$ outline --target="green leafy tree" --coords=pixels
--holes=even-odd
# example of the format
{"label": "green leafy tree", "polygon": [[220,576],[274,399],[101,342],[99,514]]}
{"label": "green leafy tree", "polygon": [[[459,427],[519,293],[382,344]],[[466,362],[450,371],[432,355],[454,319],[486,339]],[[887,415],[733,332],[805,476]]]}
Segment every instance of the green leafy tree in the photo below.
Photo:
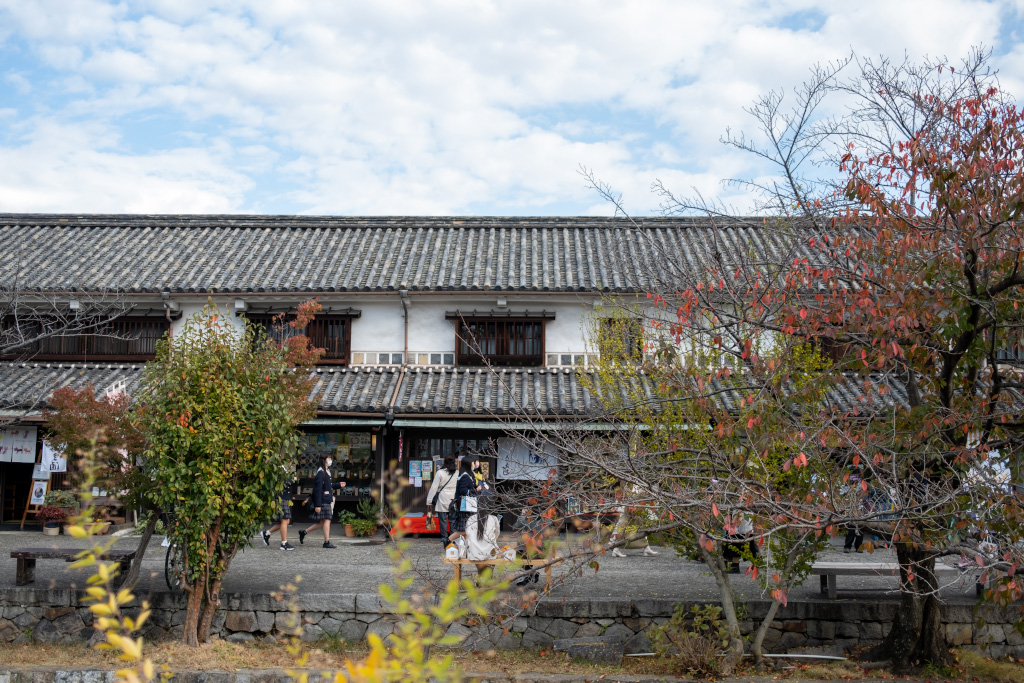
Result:
{"label": "green leafy tree", "polygon": [[[188,597],[183,642],[193,645],[208,641],[211,622],[218,607],[221,584],[234,556],[275,513],[279,493],[295,464],[299,449],[297,425],[316,414],[308,369],[320,356],[303,335],[279,334],[280,343],[268,339],[260,328],[250,324],[240,331],[212,303],[187,321],[180,333],[158,344],[155,360],[146,366],[137,417],[139,428],[147,440],[141,464],[153,483],[151,496],[158,507],[171,515],[167,535],[179,554],[180,582]],[[303,329],[319,306],[314,301],[301,306],[298,319],[291,323],[294,331]]]}

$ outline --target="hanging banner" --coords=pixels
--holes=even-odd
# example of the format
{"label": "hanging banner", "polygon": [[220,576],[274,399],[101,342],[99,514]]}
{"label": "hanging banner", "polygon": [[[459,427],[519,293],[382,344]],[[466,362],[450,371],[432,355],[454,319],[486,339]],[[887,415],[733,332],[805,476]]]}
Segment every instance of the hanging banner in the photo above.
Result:
{"label": "hanging banner", "polygon": [[67,461],[66,457],[63,453],[52,448],[49,443],[44,440],[42,447],[42,457],[41,465],[50,473],[61,473],[67,471]]}
{"label": "hanging banner", "polygon": [[557,475],[557,461],[553,447],[548,444],[529,445],[517,439],[509,438],[498,438],[497,443],[497,468],[496,475],[498,479],[546,481],[550,477]]}
{"label": "hanging banner", "polygon": [[37,427],[10,426],[0,428],[0,462],[27,463],[32,464],[36,463]]}

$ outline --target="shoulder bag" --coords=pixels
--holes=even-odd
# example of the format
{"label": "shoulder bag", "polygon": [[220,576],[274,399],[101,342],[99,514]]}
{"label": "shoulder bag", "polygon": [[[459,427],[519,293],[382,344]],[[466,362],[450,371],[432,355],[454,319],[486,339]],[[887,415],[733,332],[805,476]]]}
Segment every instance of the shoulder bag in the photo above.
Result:
{"label": "shoulder bag", "polygon": [[454,472],[445,483],[438,489],[430,503],[431,506],[436,509],[439,497],[444,489],[456,475]]}

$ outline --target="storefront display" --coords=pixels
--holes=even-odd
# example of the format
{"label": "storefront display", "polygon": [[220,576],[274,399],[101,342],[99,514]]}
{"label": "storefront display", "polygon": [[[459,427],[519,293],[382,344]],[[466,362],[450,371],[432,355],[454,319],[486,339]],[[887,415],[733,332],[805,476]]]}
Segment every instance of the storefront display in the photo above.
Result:
{"label": "storefront display", "polygon": [[301,497],[310,494],[320,457],[330,456],[333,460],[332,477],[336,482],[344,482],[345,486],[336,492],[335,499],[339,501],[354,501],[372,495],[376,464],[372,448],[372,438],[370,433],[360,432],[314,432],[301,435],[301,443],[303,450],[300,456],[296,472],[297,482],[297,494]]}

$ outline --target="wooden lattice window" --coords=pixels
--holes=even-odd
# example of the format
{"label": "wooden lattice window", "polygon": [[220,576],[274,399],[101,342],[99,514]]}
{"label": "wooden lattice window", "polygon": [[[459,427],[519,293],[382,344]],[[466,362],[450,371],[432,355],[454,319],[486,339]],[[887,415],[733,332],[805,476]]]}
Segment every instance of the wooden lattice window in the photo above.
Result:
{"label": "wooden lattice window", "polygon": [[539,366],[543,364],[544,352],[544,321],[536,319],[481,318],[464,318],[456,321],[456,364],[466,366],[492,365],[497,366]]}
{"label": "wooden lattice window", "polygon": [[326,349],[321,361],[322,364],[349,365],[352,320],[351,316],[318,316],[303,329],[296,329],[285,324],[294,317],[285,316],[284,325],[275,325],[273,316],[252,316],[249,321],[264,327],[268,337],[281,341],[292,336],[303,334],[307,336],[314,347]]}
{"label": "wooden lattice window", "polygon": [[[51,323],[45,320],[20,323],[22,336],[31,340],[26,344],[13,350],[5,357],[28,358],[43,360],[79,360],[146,361],[155,358],[156,344],[170,328],[170,322],[162,318],[123,317],[83,330],[68,329],[67,321],[55,321]],[[14,325],[13,320],[7,320],[4,325]]]}

